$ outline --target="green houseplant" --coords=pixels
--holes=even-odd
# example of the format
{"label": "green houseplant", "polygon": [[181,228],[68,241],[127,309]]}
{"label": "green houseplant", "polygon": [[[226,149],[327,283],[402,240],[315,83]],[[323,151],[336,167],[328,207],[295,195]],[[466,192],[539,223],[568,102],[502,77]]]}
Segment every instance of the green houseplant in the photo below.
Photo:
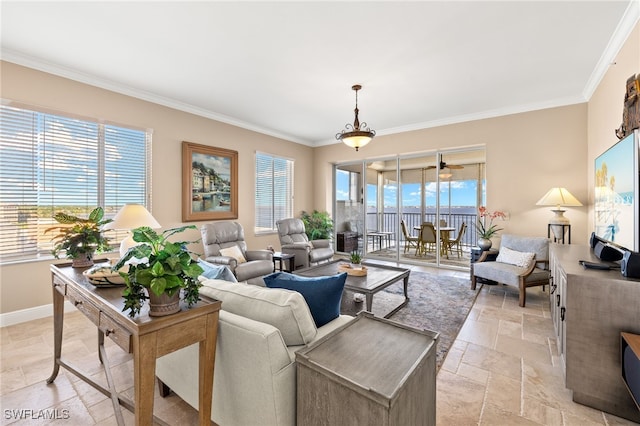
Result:
{"label": "green houseplant", "polygon": [[128,263],[128,272],[119,272],[125,281],[126,288],[123,293],[125,301],[123,311],[129,310],[129,316],[133,317],[140,312],[145,300],[149,299],[150,308],[149,315],[154,316],[168,315],[179,311],[180,290],[183,290],[183,298],[190,307],[199,300],[199,290],[200,284],[197,278],[204,271],[192,257],[186,246],[196,241],[184,241],[172,242],[168,238],[187,229],[196,229],[195,225],[190,225],[177,228],[169,229],[159,233],[148,227],[141,227],[133,230],[133,240],[140,244],[129,249],[125,255],[114,265],[113,270],[119,270]]}
{"label": "green houseplant", "polygon": [[104,218],[104,211],[102,207],[96,207],[89,215],[87,219],[63,212],[56,213],[53,217],[61,225],[49,228],[45,230],[45,234],[54,231],[58,232],[52,239],[54,246],[51,252],[57,259],[63,251],[67,257],[73,260],[72,267],[87,267],[93,265],[93,257],[95,252],[108,251],[110,248],[108,239],[102,235],[101,227],[113,220]]}
{"label": "green houseplant", "polygon": [[362,260],[362,256],[359,251],[355,250],[357,251],[352,251],[350,255],[350,260],[351,266],[352,268],[357,270],[362,269],[362,265],[361,264]]}
{"label": "green houseplant", "polygon": [[331,239],[333,232],[333,221],[328,212],[321,212],[315,209],[311,214],[303,210],[300,217],[305,226],[305,232],[310,240],[327,239]]}

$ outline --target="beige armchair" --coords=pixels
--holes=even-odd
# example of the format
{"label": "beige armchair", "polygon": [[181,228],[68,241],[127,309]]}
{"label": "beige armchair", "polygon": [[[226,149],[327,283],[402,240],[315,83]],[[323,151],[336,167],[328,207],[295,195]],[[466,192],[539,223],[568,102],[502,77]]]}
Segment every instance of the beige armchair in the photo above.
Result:
{"label": "beige armchair", "polygon": [[239,281],[248,281],[272,273],[274,268],[272,251],[266,250],[247,250],[242,226],[236,222],[225,221],[206,224],[201,227],[202,240],[204,248],[206,261],[211,263],[228,266]]}
{"label": "beige armchair", "polygon": [[334,252],[330,240],[309,240],[305,232],[305,226],[302,220],[297,218],[289,218],[277,221],[277,225],[282,252],[295,255],[295,264],[294,269],[302,268],[306,268],[314,264],[332,259]]}

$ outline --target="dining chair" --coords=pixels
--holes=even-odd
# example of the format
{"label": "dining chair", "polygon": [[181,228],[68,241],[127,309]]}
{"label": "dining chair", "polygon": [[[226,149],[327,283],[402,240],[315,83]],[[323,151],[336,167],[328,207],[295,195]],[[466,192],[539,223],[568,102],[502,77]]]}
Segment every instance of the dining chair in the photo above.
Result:
{"label": "dining chair", "polygon": [[467,227],[466,223],[462,222],[459,230],[457,235],[455,239],[447,239],[446,243],[446,247],[449,253],[453,253],[454,248],[458,257],[458,258],[462,257],[462,247],[461,242]]}
{"label": "dining chair", "polygon": [[433,224],[429,223],[423,223],[421,227],[418,245],[416,249],[416,256],[421,256],[429,251],[435,252],[437,239],[436,238],[436,232]]}
{"label": "dining chair", "polygon": [[413,247],[417,247],[419,240],[419,236],[414,236],[409,234],[404,220],[401,220],[401,227],[403,234],[405,242],[404,250],[405,254],[409,249]]}

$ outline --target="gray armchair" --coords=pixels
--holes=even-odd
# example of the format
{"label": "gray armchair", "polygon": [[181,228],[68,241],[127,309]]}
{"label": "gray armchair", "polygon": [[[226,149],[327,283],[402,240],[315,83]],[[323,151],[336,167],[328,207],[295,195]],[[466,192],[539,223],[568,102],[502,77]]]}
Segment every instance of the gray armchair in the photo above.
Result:
{"label": "gray armchair", "polygon": [[206,224],[201,227],[202,240],[205,253],[205,260],[211,263],[228,266],[239,282],[250,280],[267,275],[273,272],[273,257],[270,250],[247,250],[242,226],[238,223],[225,221]]}
{"label": "gray armchair", "polygon": [[306,268],[316,263],[329,260],[333,257],[334,253],[330,240],[323,239],[310,241],[305,232],[305,226],[302,220],[297,218],[289,218],[277,221],[277,225],[282,252],[295,255],[295,264],[294,269],[302,268]]}
{"label": "gray armchair", "polygon": [[500,250],[510,254],[509,257],[504,256],[501,262],[501,252],[495,261],[486,261],[488,251],[484,251],[476,263],[472,264],[473,271],[471,283],[471,289],[476,289],[476,276],[507,285],[519,287],[519,305],[524,308],[526,301],[526,287],[543,286],[548,283],[550,278],[549,263],[549,239],[542,237],[527,237],[504,234],[501,240]]}

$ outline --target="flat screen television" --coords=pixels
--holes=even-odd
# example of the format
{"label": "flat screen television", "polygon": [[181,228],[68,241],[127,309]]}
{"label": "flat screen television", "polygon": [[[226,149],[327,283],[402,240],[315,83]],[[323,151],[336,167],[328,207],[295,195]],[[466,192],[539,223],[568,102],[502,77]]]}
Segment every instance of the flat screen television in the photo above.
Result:
{"label": "flat screen television", "polygon": [[640,170],[638,130],[619,141],[595,159],[595,227],[594,232],[599,237],[631,250],[640,251]]}

